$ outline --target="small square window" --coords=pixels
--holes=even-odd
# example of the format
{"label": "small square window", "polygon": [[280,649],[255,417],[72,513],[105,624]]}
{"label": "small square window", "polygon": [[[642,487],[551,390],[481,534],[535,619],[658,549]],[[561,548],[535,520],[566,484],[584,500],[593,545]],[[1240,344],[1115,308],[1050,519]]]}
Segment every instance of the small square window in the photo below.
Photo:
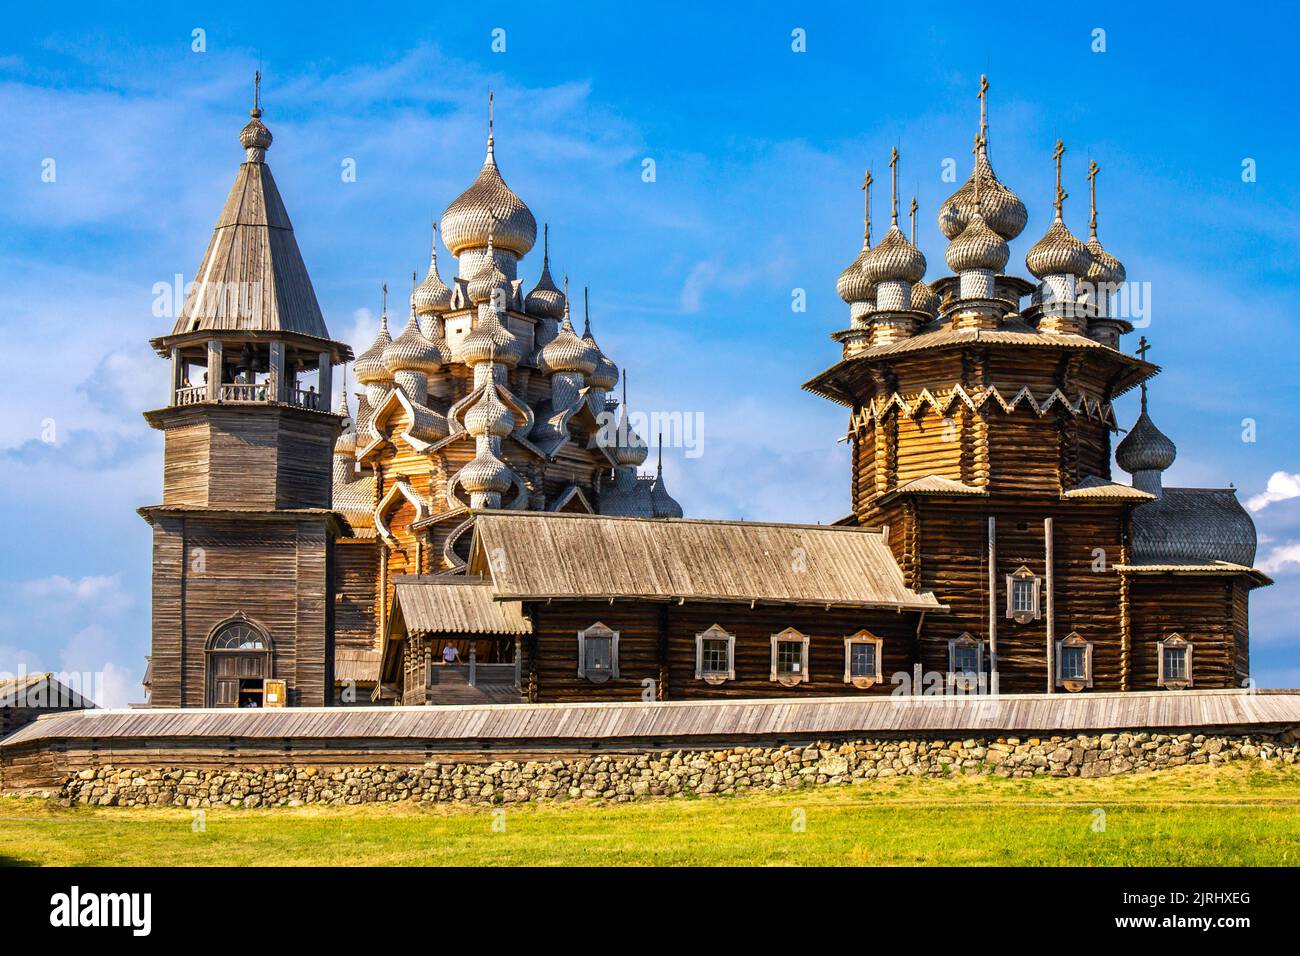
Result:
{"label": "small square window", "polygon": [[1063,680],[1078,681],[1087,681],[1087,648],[1083,646],[1064,646],[1061,651],[1061,674]]}
{"label": "small square window", "polygon": [[702,669],[703,673],[712,675],[717,674],[725,674],[728,670],[728,642],[724,639],[714,639],[703,640],[702,649]]}
{"label": "small square window", "polygon": [[949,654],[949,682],[953,687],[968,691],[978,688],[982,679],[983,661],[983,644],[968,633],[963,633],[961,636],[948,642]]}
{"label": "small square window", "polygon": [[1012,607],[1013,613],[1027,613],[1032,614],[1034,610],[1034,600],[1035,584],[1032,579],[1015,579],[1012,583]]}
{"label": "small square window", "polygon": [[1014,619],[1018,623],[1023,624],[1040,618],[1041,579],[1023,565],[1013,574],[1006,576],[1006,617]]}
{"label": "small square window", "polygon": [[596,683],[601,683],[613,678],[619,678],[618,653],[618,645],[619,633],[598,622],[583,631],[577,632],[578,644],[578,676]]}
{"label": "small square window", "polygon": [[585,669],[589,675],[610,672],[612,668],[612,639],[607,637],[587,636],[585,643],[586,656]]}
{"label": "small square window", "polygon": [[802,643],[793,641],[780,641],[778,645],[777,674],[783,676],[793,676],[800,675],[802,671]]}
{"label": "small square window", "polygon": [[1158,685],[1174,689],[1184,689],[1193,685],[1193,645],[1178,634],[1174,634],[1157,644],[1158,664]]}
{"label": "small square window", "polygon": [[850,676],[854,678],[864,678],[875,677],[877,668],[876,654],[877,650],[875,643],[855,643],[850,646]]}
{"label": "small square window", "polygon": [[952,669],[955,673],[966,674],[976,674],[979,670],[979,648],[970,646],[959,646],[954,648],[952,656]]}

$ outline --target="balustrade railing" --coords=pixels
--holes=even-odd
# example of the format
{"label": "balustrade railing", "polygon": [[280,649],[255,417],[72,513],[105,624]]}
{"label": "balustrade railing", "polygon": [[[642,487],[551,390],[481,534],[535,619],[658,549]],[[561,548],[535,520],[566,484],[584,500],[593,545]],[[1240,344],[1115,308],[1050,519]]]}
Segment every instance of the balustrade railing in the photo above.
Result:
{"label": "balustrade railing", "polygon": [[[269,403],[277,401],[274,388],[269,382],[248,384],[242,383],[223,383],[219,388],[217,401],[229,403]],[[324,410],[321,395],[313,389],[290,388],[283,403],[314,410]],[[173,405],[186,406],[209,401],[207,385],[187,386],[175,388]]]}

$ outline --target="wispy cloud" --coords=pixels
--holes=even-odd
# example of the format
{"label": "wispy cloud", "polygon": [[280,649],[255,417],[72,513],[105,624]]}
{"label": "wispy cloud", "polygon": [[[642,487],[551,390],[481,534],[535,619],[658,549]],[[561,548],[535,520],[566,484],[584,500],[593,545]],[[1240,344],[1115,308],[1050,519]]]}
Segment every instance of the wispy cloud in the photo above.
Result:
{"label": "wispy cloud", "polygon": [[1269,477],[1265,491],[1248,499],[1247,508],[1253,512],[1261,511],[1271,504],[1300,497],[1300,473],[1290,473],[1283,471],[1276,471]]}

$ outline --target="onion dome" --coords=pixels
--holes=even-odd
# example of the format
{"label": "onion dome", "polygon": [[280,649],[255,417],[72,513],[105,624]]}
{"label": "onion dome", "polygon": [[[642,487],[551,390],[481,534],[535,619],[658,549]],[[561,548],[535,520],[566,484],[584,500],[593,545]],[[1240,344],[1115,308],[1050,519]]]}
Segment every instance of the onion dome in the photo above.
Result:
{"label": "onion dome", "polygon": [[[244,148],[249,151],[248,158],[253,161],[260,161],[262,154],[272,143],[273,137],[270,131],[261,121],[262,112],[260,108],[260,70],[255,73],[255,88],[254,105],[250,112],[251,119],[242,129],[240,133],[240,141]],[[260,151],[254,154],[253,150]]]}
{"label": "onion dome", "polygon": [[343,428],[335,443],[334,455],[349,458],[355,458],[357,439],[356,424],[349,413],[346,380],[342,388],[339,410],[338,414],[344,418]]}
{"label": "onion dome", "polygon": [[945,256],[948,266],[956,273],[979,269],[999,273],[1004,269],[1009,258],[1009,248],[1005,238],[987,225],[981,212],[977,210],[968,224],[948,245]]}
{"label": "onion dome", "polygon": [[566,296],[555,284],[549,271],[549,225],[544,230],[544,253],[542,273],[536,286],[525,298],[525,311],[530,314],[558,320],[563,316],[566,300]]}
{"label": "onion dome", "polygon": [[1122,263],[1104,249],[1094,233],[1085,245],[1091,255],[1091,262],[1086,279],[1095,284],[1113,284],[1118,285],[1124,283],[1126,279],[1126,270]]}
{"label": "onion dome", "polygon": [[910,303],[910,308],[915,311],[925,312],[933,317],[938,315],[942,297],[927,284],[923,282],[918,282],[912,285]]}
{"label": "onion dome", "polygon": [[390,373],[402,371],[420,372],[427,375],[437,373],[442,363],[441,351],[428,339],[420,331],[413,301],[409,319],[402,333],[385,348],[382,354],[383,364]]}
{"label": "onion dome", "polygon": [[501,401],[494,382],[490,382],[481,397],[464,415],[464,426],[469,433],[475,436],[486,435],[501,438],[508,436],[515,430],[517,423],[514,412]]}
{"label": "onion dome", "polygon": [[586,384],[590,387],[604,391],[612,390],[617,384],[619,379],[618,367],[599,348],[590,329],[589,317],[585,321],[582,341],[595,350],[597,355],[597,363],[595,369],[590,373],[586,375]]}
{"label": "onion dome", "polygon": [[641,465],[648,456],[648,447],[644,440],[633,430],[628,419],[628,410],[626,392],[626,373],[623,377],[623,397],[620,414],[616,427],[614,447],[608,449],[617,466],[634,468]]}
{"label": "onion dome", "polygon": [[848,304],[852,305],[857,303],[874,301],[876,288],[866,277],[862,270],[863,263],[871,248],[870,195],[870,187],[873,181],[869,169],[865,174],[862,186],[864,193],[864,234],[862,248],[853,262],[843,270],[837,280],[836,287],[837,294]]}
{"label": "onion dome", "polygon": [[508,466],[492,452],[488,451],[478,455],[459,473],[460,483],[469,493],[503,493],[513,486],[513,474]]}
{"label": "onion dome", "polygon": [[509,300],[511,287],[510,279],[500,268],[495,258],[494,234],[490,228],[487,243],[487,253],[477,271],[468,279],[467,292],[471,303],[478,304],[491,301],[495,292],[501,290]]}
{"label": "onion dome", "polygon": [[417,315],[425,315],[448,310],[451,304],[452,292],[441,278],[437,263],[437,235],[438,229],[436,221],[433,226],[433,239],[429,270],[426,276],[413,292],[413,301]]}
{"label": "onion dome", "polygon": [[522,258],[534,246],[536,235],[536,222],[531,212],[518,196],[508,188],[499,171],[495,159],[490,97],[489,133],[485,163],[471,186],[448,206],[442,217],[443,240],[453,255],[458,256],[467,249],[481,248],[487,245],[489,233],[494,231],[497,248],[507,250]]}
{"label": "onion dome", "polygon": [[1121,285],[1126,279],[1126,271],[1122,263],[1103,248],[1097,236],[1096,179],[1100,169],[1095,162],[1091,162],[1088,177],[1090,181],[1090,237],[1086,245],[1092,257],[1092,262],[1086,277],[1091,283]]}
{"label": "onion dome", "polygon": [[546,374],[579,372],[585,376],[594,372],[599,362],[599,350],[578,336],[571,322],[566,299],[564,315],[559,331],[554,338],[543,347],[538,356],[539,366]]}
{"label": "onion dome", "polygon": [[1091,255],[1085,244],[1072,235],[1058,214],[1045,235],[1026,254],[1026,264],[1030,272],[1040,280],[1049,275],[1073,275],[1079,278],[1087,277],[1092,261]]}
{"label": "onion dome", "polygon": [[509,367],[517,365],[524,355],[523,345],[513,333],[501,325],[496,310],[484,304],[479,309],[478,320],[475,327],[459,344],[454,350],[455,360],[472,366],[486,362],[493,362]]}
{"label": "onion dome", "polygon": [[987,226],[1007,241],[1013,240],[1023,231],[1028,219],[1026,207],[1014,193],[998,180],[988,160],[986,151],[982,148],[977,155],[975,167],[969,179],[941,205],[938,220],[941,231],[950,240],[958,237],[969,226],[975,211],[976,178],[979,180],[979,208]]}
{"label": "onion dome", "polygon": [[1142,385],[1141,414],[1133,427],[1116,448],[1115,457],[1120,467],[1131,474],[1144,471],[1163,471],[1169,468],[1176,458],[1176,445],[1156,427],[1148,413],[1146,385]]}
{"label": "onion dome", "polygon": [[920,282],[926,270],[926,259],[917,247],[911,243],[895,223],[889,230],[879,244],[867,252],[861,268],[868,282],[874,285],[887,281]]}
{"label": "onion dome", "polygon": [[681,506],[667,491],[663,477],[662,462],[662,434],[660,434],[658,445],[658,459],[656,471],[650,495],[654,518],[673,518],[680,519],[685,515]]}
{"label": "onion dome", "polygon": [[391,376],[383,360],[384,352],[392,341],[387,324],[386,306],[381,315],[379,331],[371,346],[355,359],[353,368],[355,380],[361,384],[366,385],[391,381]]}

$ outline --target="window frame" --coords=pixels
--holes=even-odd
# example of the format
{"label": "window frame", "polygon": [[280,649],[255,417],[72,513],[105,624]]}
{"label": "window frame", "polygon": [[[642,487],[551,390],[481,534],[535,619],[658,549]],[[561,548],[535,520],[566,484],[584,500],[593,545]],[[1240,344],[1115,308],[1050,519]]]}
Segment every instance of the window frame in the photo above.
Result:
{"label": "window frame", "polygon": [[[967,691],[978,688],[984,672],[984,642],[976,638],[969,632],[964,632],[956,638],[948,639],[947,681],[949,686],[955,689],[959,688]],[[959,645],[964,648],[973,647],[976,653],[976,669],[972,671],[956,671],[954,667],[954,654]]]}
{"label": "window frame", "polygon": [[[1093,643],[1085,639],[1077,631],[1073,631],[1064,638],[1056,642],[1055,653],[1055,681],[1057,686],[1073,692],[1092,687],[1094,675],[1093,668]],[[1083,679],[1065,677],[1063,673],[1063,652],[1066,647],[1072,648],[1079,647],[1084,648],[1085,658],[1085,675]]]}
{"label": "window frame", "polygon": [[[1041,619],[1042,609],[1042,578],[1034,573],[1026,566],[1021,566],[1016,572],[1005,576],[1006,584],[1006,618],[1014,620],[1018,625]],[[1032,582],[1031,608],[1027,610],[1016,610],[1014,604],[1015,589],[1017,584],[1022,584]]]}
{"label": "window frame", "polygon": [[[882,681],[883,639],[864,629],[844,638],[844,665],[843,682],[861,688],[868,688]],[[865,644],[875,645],[874,674],[866,677],[852,675],[852,647]]]}
{"label": "window frame", "polygon": [[[593,683],[600,684],[619,677],[619,640],[620,632],[598,621],[586,628],[577,632],[577,672],[579,677]],[[608,672],[587,673],[586,648],[588,637],[610,640],[610,668]]]}
{"label": "window frame", "polygon": [[[735,647],[736,635],[715,624],[704,631],[697,633],[695,638],[696,648],[695,678],[710,684],[720,684],[735,679]],[[726,640],[726,671],[704,672],[704,642],[711,640]]]}
{"label": "window frame", "polygon": [[[1177,690],[1185,689],[1194,686],[1193,654],[1194,650],[1194,644],[1184,638],[1178,633],[1174,633],[1157,643],[1157,683],[1159,687]],[[1185,678],[1167,678],[1165,674],[1165,652],[1172,648],[1183,649],[1186,673]]]}
{"label": "window frame", "polygon": [[[809,665],[809,654],[810,636],[790,627],[770,636],[770,681],[779,683],[786,687],[810,682]],[[799,674],[778,674],[778,650],[781,643],[801,643],[800,670]]]}

